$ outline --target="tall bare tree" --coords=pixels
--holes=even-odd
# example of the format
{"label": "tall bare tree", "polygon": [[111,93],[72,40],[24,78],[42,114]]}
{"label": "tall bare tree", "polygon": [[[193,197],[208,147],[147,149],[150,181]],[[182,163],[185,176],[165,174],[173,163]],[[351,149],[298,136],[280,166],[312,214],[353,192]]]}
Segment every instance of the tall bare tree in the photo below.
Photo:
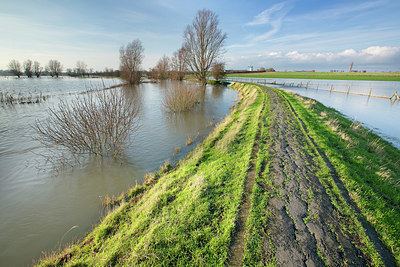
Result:
{"label": "tall bare tree", "polygon": [[171,78],[178,80],[183,80],[184,76],[185,76],[186,66],[185,60],[187,56],[186,48],[182,47],[180,49],[174,52],[172,57],[171,60],[171,67],[172,73]]}
{"label": "tall bare tree", "polygon": [[21,69],[21,65],[20,62],[14,59],[15,60],[11,60],[8,66],[10,71],[19,78],[20,78],[20,77],[22,73]]}
{"label": "tall bare tree", "polygon": [[140,82],[141,78],[140,68],[144,57],[144,49],[140,40],[136,39],[127,45],[126,47],[122,46],[120,49],[120,65],[121,77],[126,80],[127,80],[130,85],[137,84]]}
{"label": "tall bare tree", "polygon": [[30,59],[26,60],[23,64],[23,67],[25,75],[29,78],[32,78],[33,70],[32,61]]}
{"label": "tall bare tree", "polygon": [[82,76],[84,76],[86,74],[87,70],[87,64],[86,64],[82,61],[77,61],[76,66],[76,71],[77,75]]}
{"label": "tall bare tree", "polygon": [[184,33],[184,46],[187,52],[187,65],[197,78],[204,84],[206,84],[207,73],[214,62],[224,51],[223,50],[224,42],[227,37],[226,33],[223,33],[218,27],[219,22],[218,17],[215,13],[206,9],[198,11],[198,12],[192,24],[188,25]]}
{"label": "tall bare tree", "polygon": [[164,56],[160,58],[155,68],[154,69],[156,74],[156,78],[161,80],[168,79],[169,75],[169,72],[170,60],[165,54]]}
{"label": "tall bare tree", "polygon": [[33,66],[33,71],[37,78],[39,78],[43,69],[43,67],[41,67],[39,62],[38,61],[34,61]]}
{"label": "tall bare tree", "polygon": [[52,77],[56,76],[57,77],[59,76],[63,68],[61,64],[58,60],[50,60],[46,69]]}

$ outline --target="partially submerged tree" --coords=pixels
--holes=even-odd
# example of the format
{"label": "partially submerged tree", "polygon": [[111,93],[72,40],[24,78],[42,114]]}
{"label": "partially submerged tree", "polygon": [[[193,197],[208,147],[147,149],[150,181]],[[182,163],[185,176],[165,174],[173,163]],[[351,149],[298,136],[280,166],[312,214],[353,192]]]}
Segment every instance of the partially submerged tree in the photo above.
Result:
{"label": "partially submerged tree", "polygon": [[87,71],[87,65],[82,61],[77,61],[76,66],[76,72],[78,76],[85,76],[85,75]]}
{"label": "partially submerged tree", "polygon": [[30,59],[26,60],[23,64],[23,67],[25,75],[29,78],[32,78],[33,70],[32,61]]}
{"label": "partially submerged tree", "polygon": [[204,84],[206,84],[206,79],[208,71],[217,58],[224,52],[223,50],[224,42],[227,37],[226,33],[223,33],[218,27],[219,22],[218,17],[215,13],[206,9],[198,11],[198,12],[196,17],[191,25],[188,25],[184,33],[184,46],[187,53],[187,65],[197,78]]}
{"label": "partially submerged tree", "polygon": [[120,49],[120,67],[121,77],[127,81],[131,85],[140,83],[141,77],[140,69],[144,56],[144,49],[140,40],[136,39],[127,45],[126,47],[122,46]]}
{"label": "partially submerged tree", "polygon": [[38,61],[34,61],[33,66],[33,71],[37,78],[39,78],[42,72],[43,68],[44,67],[41,67],[39,62]]}
{"label": "partially submerged tree", "polygon": [[20,78],[20,77],[22,73],[21,68],[21,64],[16,60],[11,60],[8,66],[10,71],[19,78]]}
{"label": "partially submerged tree", "polygon": [[211,74],[215,79],[215,80],[219,81],[221,79],[225,76],[225,68],[224,63],[219,62],[214,64],[213,65],[211,70]]}
{"label": "partially submerged tree", "polygon": [[55,77],[59,77],[60,74],[63,68],[61,64],[58,60],[50,60],[46,69],[52,77],[57,76]]}
{"label": "partially submerged tree", "polygon": [[167,112],[175,113],[187,111],[191,109],[200,101],[201,93],[199,89],[199,84],[191,83],[173,82],[171,86],[167,86],[162,104],[164,108]]}
{"label": "partially submerged tree", "polygon": [[152,70],[152,74],[153,78],[156,78],[161,80],[168,79],[169,75],[169,73],[170,59],[165,55],[161,58],[160,58],[155,68],[153,69]]}
{"label": "partially submerged tree", "polygon": [[187,56],[186,48],[182,47],[180,49],[174,52],[172,57],[171,60],[171,78],[174,79],[179,80],[183,80],[186,70],[186,65],[185,61]]}
{"label": "partially submerged tree", "polygon": [[41,122],[36,120],[34,127],[38,134],[37,139],[42,143],[56,149],[66,149],[72,153],[83,152],[101,156],[111,156],[116,157],[122,153],[126,140],[137,127],[140,104],[137,99],[128,95],[124,95],[122,90],[117,89],[109,90],[98,90],[84,95],[78,96],[71,102],[66,102],[62,100],[59,104],[57,109],[50,108],[47,120]]}

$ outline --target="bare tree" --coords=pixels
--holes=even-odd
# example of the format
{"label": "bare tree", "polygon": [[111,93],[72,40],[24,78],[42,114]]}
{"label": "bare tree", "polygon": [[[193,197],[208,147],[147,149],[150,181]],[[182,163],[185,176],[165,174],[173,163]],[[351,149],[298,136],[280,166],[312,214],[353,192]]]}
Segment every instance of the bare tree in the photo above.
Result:
{"label": "bare tree", "polygon": [[86,152],[101,156],[105,156],[110,155],[114,157],[120,155],[123,151],[125,141],[133,130],[137,129],[138,117],[140,105],[136,98],[124,95],[122,91],[118,89],[112,89],[110,90],[98,90],[82,96],[78,96],[70,103],[61,100],[57,109],[49,108],[49,117],[43,122],[36,121],[34,127],[38,134],[37,139],[44,144],[53,147],[67,148],[71,153],[82,152]]}
{"label": "bare tree", "polygon": [[63,68],[61,64],[58,60],[50,60],[46,69],[52,77],[56,76],[57,77],[59,76]]}
{"label": "bare tree", "polygon": [[81,76],[85,76],[85,75],[87,71],[87,65],[82,61],[77,61],[76,66],[76,71],[77,75]]}
{"label": "bare tree", "polygon": [[144,57],[144,49],[140,40],[136,39],[127,45],[126,47],[122,46],[120,49],[120,65],[121,77],[126,80],[127,80],[130,85],[137,84],[140,82],[141,78],[140,68]]}
{"label": "bare tree", "polygon": [[226,33],[223,33],[218,27],[219,22],[218,17],[215,13],[206,9],[198,11],[198,12],[196,17],[191,25],[188,25],[184,33],[184,46],[187,52],[187,64],[190,69],[201,82],[201,83],[206,84],[207,73],[214,62],[224,51],[223,50],[224,42],[227,37]]}
{"label": "bare tree", "polygon": [[170,59],[165,55],[161,58],[160,58],[156,66],[153,70],[154,70],[156,78],[161,80],[168,79],[169,75],[169,73]]}
{"label": "bare tree", "polygon": [[21,68],[21,64],[16,60],[11,60],[8,66],[11,72],[19,78],[20,78],[20,77],[22,73]]}
{"label": "bare tree", "polygon": [[224,77],[225,75],[225,64],[220,62],[213,64],[211,71],[211,75],[218,81]]}
{"label": "bare tree", "polygon": [[41,67],[39,62],[38,61],[34,61],[33,66],[33,71],[37,78],[39,78],[43,69],[43,67]]}
{"label": "bare tree", "polygon": [[30,59],[26,60],[23,64],[23,67],[25,75],[29,78],[32,78],[33,70],[32,61]]}
{"label": "bare tree", "polygon": [[174,52],[172,57],[171,60],[171,67],[172,71],[171,78],[178,80],[183,80],[184,76],[185,76],[186,68],[185,60],[187,56],[186,48],[182,47],[180,49]]}

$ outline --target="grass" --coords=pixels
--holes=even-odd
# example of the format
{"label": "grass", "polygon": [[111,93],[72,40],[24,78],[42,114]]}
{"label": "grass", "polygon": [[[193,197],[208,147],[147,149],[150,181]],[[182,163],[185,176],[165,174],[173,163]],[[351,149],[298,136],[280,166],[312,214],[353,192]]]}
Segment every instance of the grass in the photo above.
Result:
{"label": "grass", "polygon": [[[268,229],[264,228],[269,217],[268,204],[271,195],[280,196],[279,188],[275,188],[271,181],[271,155],[268,148],[272,139],[270,131],[274,110],[269,108],[269,96],[262,94],[260,86],[235,83],[231,86],[239,92],[240,101],[223,122],[215,126],[215,130],[184,159],[173,167],[167,161],[156,174],[146,174],[145,184],[136,186],[121,196],[107,198],[105,202],[113,211],[81,241],[70,245],[60,253],[50,253],[40,261],[39,266],[98,266],[121,265],[125,266],[180,265],[224,266],[229,260],[229,250],[235,231],[247,173],[252,160],[256,166],[256,181],[252,191],[250,215],[247,220],[243,264],[252,266],[262,264],[274,266],[279,264],[275,258],[276,245],[271,241]],[[357,217],[361,216],[372,224],[400,265],[400,194],[399,167],[400,151],[357,123],[347,120],[336,111],[316,102],[278,90],[281,97],[296,113],[299,119],[290,121],[293,128],[311,138],[304,145],[306,151],[313,155],[313,166],[317,167],[316,174],[323,185],[336,209],[344,231],[349,235],[356,235],[361,240],[356,244],[372,265],[381,265],[382,261]],[[331,171],[319,151],[323,151],[359,209],[361,214],[346,202],[331,175]],[[256,158],[250,158],[255,141],[260,143]],[[306,200],[318,197],[309,189],[302,197]],[[256,140],[260,115],[262,119],[260,138]],[[308,214],[304,221],[312,221],[317,214]],[[323,252],[318,250],[320,258],[324,260]],[[266,192],[265,185],[272,189]],[[304,124],[305,129],[301,128],[301,120]]]}
{"label": "grass", "polygon": [[357,80],[380,81],[400,81],[400,72],[390,73],[359,73],[361,72],[353,73],[345,72],[341,73],[329,72],[266,72],[262,73],[256,73],[234,74],[230,74],[226,77],[241,77],[264,78],[273,78],[306,79],[316,79],[339,80]]}

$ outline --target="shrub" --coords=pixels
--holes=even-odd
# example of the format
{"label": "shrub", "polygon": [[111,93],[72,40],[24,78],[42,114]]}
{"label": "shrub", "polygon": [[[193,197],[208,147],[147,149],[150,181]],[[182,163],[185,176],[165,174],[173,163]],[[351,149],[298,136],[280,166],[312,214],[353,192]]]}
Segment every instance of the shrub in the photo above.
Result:
{"label": "shrub", "polygon": [[200,96],[201,94],[199,86],[195,84],[176,82],[178,83],[173,83],[171,87],[167,87],[164,98],[163,103],[164,108],[169,112],[181,112],[189,110],[195,106],[195,104],[199,102]]}
{"label": "shrub", "polygon": [[137,128],[137,118],[139,110],[139,104],[136,99],[122,94],[120,90],[116,89],[109,90],[97,90],[84,95],[78,96],[69,103],[62,100],[58,105],[58,109],[49,108],[49,117],[43,122],[36,121],[34,127],[38,134],[37,140],[46,145],[54,145],[66,148],[72,152],[80,152],[84,151],[93,154],[102,156],[111,155],[114,157],[121,154],[126,140],[129,136],[131,132]]}

